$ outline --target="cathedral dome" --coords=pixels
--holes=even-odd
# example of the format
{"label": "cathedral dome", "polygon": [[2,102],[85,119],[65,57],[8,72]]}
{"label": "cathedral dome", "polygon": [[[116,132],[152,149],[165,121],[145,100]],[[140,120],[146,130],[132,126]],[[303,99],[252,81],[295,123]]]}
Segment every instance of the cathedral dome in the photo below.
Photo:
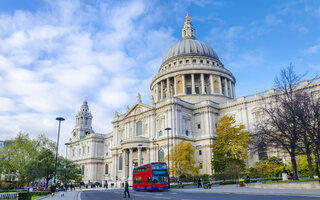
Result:
{"label": "cathedral dome", "polygon": [[206,44],[198,40],[192,39],[193,38],[183,39],[172,46],[168,50],[163,58],[162,64],[173,59],[181,57],[192,56],[203,56],[219,60],[218,56],[212,48]]}

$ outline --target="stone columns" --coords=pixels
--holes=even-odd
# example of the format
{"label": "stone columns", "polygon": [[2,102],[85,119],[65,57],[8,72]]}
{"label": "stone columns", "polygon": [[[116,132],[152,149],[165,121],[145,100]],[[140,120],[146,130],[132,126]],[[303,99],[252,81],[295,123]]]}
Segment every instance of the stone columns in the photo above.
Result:
{"label": "stone columns", "polygon": [[167,93],[166,97],[167,99],[170,95],[170,82],[169,78],[166,79],[167,83]]}
{"label": "stone columns", "polygon": [[214,94],[214,85],[213,76],[214,75],[210,74],[210,86],[211,94]]}
{"label": "stone columns", "polygon": [[124,174],[123,172],[124,176],[125,180],[126,180],[128,176],[127,175],[127,165],[126,167],[127,159],[127,151],[125,148],[122,153],[123,155],[122,154],[123,160],[122,159],[123,163],[123,170]]}
{"label": "stone columns", "polygon": [[139,146],[138,149],[138,165],[139,167],[142,163],[142,154],[141,150],[142,152],[142,147]]}
{"label": "stone columns", "polygon": [[191,91],[192,89],[192,94],[195,94],[195,87],[194,74],[191,74],[191,80],[192,86]]}
{"label": "stone columns", "polygon": [[235,85],[236,84],[232,83],[233,97],[234,99],[236,97],[235,90]]}
{"label": "stone columns", "polygon": [[112,157],[112,179],[115,180],[117,175],[117,157],[118,156],[114,155]]}
{"label": "stone columns", "polygon": [[203,94],[206,94],[205,88],[204,75],[205,74],[201,74],[201,91],[202,89],[201,93]]}
{"label": "stone columns", "polygon": [[185,75],[182,75],[182,89],[183,87],[182,94],[185,95],[186,94],[186,90],[184,89],[186,89],[185,84]]}
{"label": "stone columns", "polygon": [[129,180],[132,180],[132,176],[133,166],[133,150],[131,147],[129,150]]}
{"label": "stone columns", "polygon": [[150,158],[150,148],[147,148],[147,154],[146,159],[146,163],[149,163],[151,159]]}
{"label": "stone columns", "polygon": [[174,95],[173,96],[177,94],[177,87],[176,76],[174,76]]}
{"label": "stone columns", "polygon": [[222,77],[219,77],[218,80],[219,80],[219,84],[220,92],[218,93],[222,94]]}
{"label": "stone columns", "polygon": [[160,84],[160,91],[161,89],[160,93],[161,99],[160,97],[161,101],[164,97],[163,85],[163,81],[161,81]]}
{"label": "stone columns", "polygon": [[229,85],[228,89],[229,87],[228,91],[229,89],[229,97],[233,97],[232,91],[231,80],[228,81],[228,87]]}
{"label": "stone columns", "polygon": [[155,97],[155,101],[158,102],[159,100],[159,93],[158,84],[156,84],[155,87],[155,92],[156,96]]}
{"label": "stone columns", "polygon": [[224,83],[225,87],[224,88],[225,92],[225,96],[228,96],[228,87],[227,78],[224,78]]}

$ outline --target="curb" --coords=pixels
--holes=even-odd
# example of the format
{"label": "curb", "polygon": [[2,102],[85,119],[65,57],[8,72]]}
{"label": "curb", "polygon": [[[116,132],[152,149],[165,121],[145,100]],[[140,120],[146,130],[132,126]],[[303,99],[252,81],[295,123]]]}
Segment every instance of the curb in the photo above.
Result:
{"label": "curb", "polygon": [[[320,194],[297,193],[272,193],[256,192],[228,192],[212,191],[201,191],[201,193],[205,193],[220,194],[245,194],[262,195],[277,195],[282,196],[280,195],[289,196],[307,196],[316,197],[320,197]],[[198,191],[182,191],[185,192],[190,192],[188,193],[196,192],[200,192]],[[173,189],[171,190],[175,190],[177,189]]]}

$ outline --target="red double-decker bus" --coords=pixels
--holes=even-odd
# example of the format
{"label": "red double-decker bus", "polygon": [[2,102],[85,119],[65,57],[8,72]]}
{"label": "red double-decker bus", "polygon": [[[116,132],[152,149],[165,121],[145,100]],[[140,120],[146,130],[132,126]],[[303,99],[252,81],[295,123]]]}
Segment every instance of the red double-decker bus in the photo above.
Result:
{"label": "red double-decker bus", "polygon": [[133,190],[140,191],[138,190],[151,191],[169,189],[169,176],[167,166],[168,165],[164,162],[154,162],[148,164],[142,165],[134,168],[133,171]]}

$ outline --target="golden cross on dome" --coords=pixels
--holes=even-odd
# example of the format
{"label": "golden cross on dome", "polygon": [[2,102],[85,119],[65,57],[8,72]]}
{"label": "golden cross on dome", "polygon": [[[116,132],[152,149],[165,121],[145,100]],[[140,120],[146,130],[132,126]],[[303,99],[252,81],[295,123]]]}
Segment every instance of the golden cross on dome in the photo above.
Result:
{"label": "golden cross on dome", "polygon": [[187,10],[186,13],[186,20],[189,21],[189,18]]}

